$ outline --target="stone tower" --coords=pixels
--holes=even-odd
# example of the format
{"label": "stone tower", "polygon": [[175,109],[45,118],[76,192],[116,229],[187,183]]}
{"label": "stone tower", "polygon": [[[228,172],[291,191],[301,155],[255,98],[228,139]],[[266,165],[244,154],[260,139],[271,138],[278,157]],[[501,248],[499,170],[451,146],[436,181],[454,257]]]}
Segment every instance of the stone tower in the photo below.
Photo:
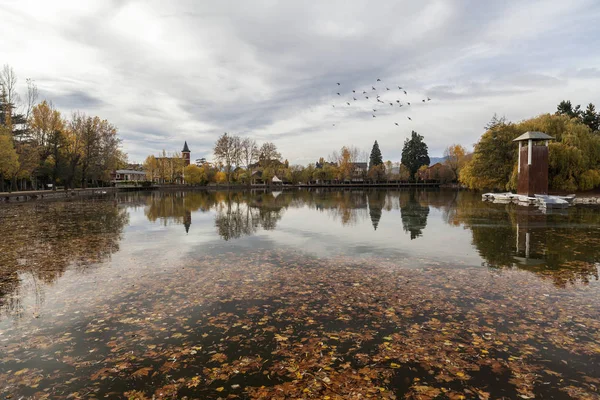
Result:
{"label": "stone tower", "polygon": [[185,141],[183,149],[181,153],[182,153],[182,157],[184,161],[184,166],[189,166],[190,164],[190,157],[191,153],[188,147],[187,142],[188,141]]}
{"label": "stone tower", "polygon": [[[548,194],[548,142],[554,138],[542,132],[527,132],[513,140],[519,144],[518,163],[518,179],[517,192],[519,195],[530,196],[537,194]],[[526,142],[525,146],[522,144]]]}

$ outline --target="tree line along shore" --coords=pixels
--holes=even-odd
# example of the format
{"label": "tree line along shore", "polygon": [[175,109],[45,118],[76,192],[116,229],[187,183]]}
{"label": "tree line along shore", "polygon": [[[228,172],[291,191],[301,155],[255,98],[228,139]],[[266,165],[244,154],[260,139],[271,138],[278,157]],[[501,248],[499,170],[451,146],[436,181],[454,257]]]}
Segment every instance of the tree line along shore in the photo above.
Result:
{"label": "tree line along shore", "polygon": [[212,161],[202,158],[191,164],[177,152],[148,156],[143,164],[128,164],[116,126],[107,120],[75,110],[66,117],[47,99],[40,99],[34,80],[27,79],[23,94],[17,91],[17,75],[10,66],[5,65],[0,71],[0,192],[45,189],[49,187],[82,188],[93,186],[107,186],[113,183],[115,171],[125,168],[136,168],[144,173],[144,180],[149,184],[184,184],[191,185],[230,184],[269,184],[274,181],[295,184],[326,184],[436,181],[440,183],[452,183],[476,190],[515,190],[517,174],[517,152],[513,139],[527,131],[543,131],[554,138],[549,147],[549,186],[552,191],[585,191],[600,188],[600,115],[591,102],[585,109],[566,100],[561,102],[555,112],[516,122],[494,115],[485,130],[471,152],[463,144],[452,144],[445,149],[443,162],[431,164],[425,137],[414,131],[405,139],[400,161],[384,160],[380,144],[375,140],[370,153],[349,144],[306,165],[290,164],[279,151],[275,143],[266,142],[259,145],[253,138],[223,133],[214,144]]}
{"label": "tree line along shore", "polygon": [[369,153],[349,144],[309,165],[291,165],[284,159],[274,143],[266,142],[259,146],[254,139],[225,133],[218,138],[213,149],[214,160],[210,162],[203,158],[185,167],[180,155],[174,154],[170,157],[148,157],[143,165],[149,180],[166,183],[175,182],[179,168],[171,163],[180,163],[186,183],[193,185],[270,183],[274,179],[291,184],[316,184],[335,185],[351,183],[413,182],[432,181],[444,184],[453,183],[461,187],[477,190],[511,191],[516,189],[517,177],[517,147],[513,140],[527,131],[543,131],[554,138],[549,147],[549,189],[556,192],[587,191],[600,188],[600,113],[596,113],[594,104],[589,104],[585,110],[567,100],[558,103],[556,111],[514,123],[495,115],[485,127],[485,131],[470,153],[462,144],[452,144],[445,149],[443,161],[431,165],[425,138],[415,131],[405,140],[400,161],[385,161],[377,140]]}
{"label": "tree line along shore", "polygon": [[59,185],[69,188],[96,186],[109,182],[111,171],[126,165],[127,156],[121,149],[121,140],[118,136],[117,127],[107,120],[78,111],[73,111],[67,116],[62,113],[47,99],[40,99],[36,83],[30,79],[26,79],[25,93],[18,93],[17,88],[18,79],[13,69],[7,64],[0,71],[0,193],[7,190],[18,191],[43,189]]}

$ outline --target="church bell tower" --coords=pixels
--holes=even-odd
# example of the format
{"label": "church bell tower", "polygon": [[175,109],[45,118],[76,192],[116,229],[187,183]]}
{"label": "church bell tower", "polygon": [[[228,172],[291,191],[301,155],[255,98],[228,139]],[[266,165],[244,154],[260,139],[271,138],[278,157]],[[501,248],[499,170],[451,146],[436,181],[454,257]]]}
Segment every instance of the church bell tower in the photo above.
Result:
{"label": "church bell tower", "polygon": [[181,153],[182,153],[182,157],[184,161],[184,166],[189,166],[190,164],[190,157],[191,153],[188,146],[187,141],[185,141],[183,149]]}

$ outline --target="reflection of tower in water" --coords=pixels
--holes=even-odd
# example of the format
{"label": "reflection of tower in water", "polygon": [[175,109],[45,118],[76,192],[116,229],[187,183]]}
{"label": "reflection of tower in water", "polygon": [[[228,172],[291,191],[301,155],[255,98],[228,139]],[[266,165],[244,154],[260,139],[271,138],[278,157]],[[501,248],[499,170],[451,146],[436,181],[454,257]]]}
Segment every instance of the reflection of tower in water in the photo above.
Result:
{"label": "reflection of tower in water", "polygon": [[516,214],[516,239],[515,260],[518,264],[525,265],[540,265],[545,263],[546,254],[545,231],[547,227],[547,215],[540,213],[533,213],[528,211]]}
{"label": "reflection of tower in water", "polygon": [[187,209],[183,211],[185,212],[184,213],[183,224],[187,234],[189,231],[189,229],[191,225],[191,211]]}

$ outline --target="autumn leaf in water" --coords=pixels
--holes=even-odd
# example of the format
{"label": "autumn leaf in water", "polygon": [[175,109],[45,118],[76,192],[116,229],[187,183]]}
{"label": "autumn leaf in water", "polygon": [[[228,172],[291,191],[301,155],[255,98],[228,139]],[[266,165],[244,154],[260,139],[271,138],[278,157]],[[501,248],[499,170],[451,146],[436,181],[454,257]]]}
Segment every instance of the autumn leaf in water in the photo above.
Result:
{"label": "autumn leaf in water", "polygon": [[198,386],[200,383],[200,377],[198,376],[194,376],[196,377],[192,377],[192,379],[187,383],[187,387],[189,388],[193,388]]}
{"label": "autumn leaf in water", "polygon": [[152,367],[143,367],[145,368],[141,368],[131,374],[132,377],[135,378],[142,378],[148,376],[153,369]]}
{"label": "autumn leaf in water", "polygon": [[124,395],[127,400],[149,400],[149,398],[145,396],[145,394],[143,392],[139,391],[127,391],[129,392],[125,392]]}
{"label": "autumn leaf in water", "polygon": [[227,361],[227,357],[225,354],[221,353],[216,353],[211,357],[211,361],[222,363],[226,361]]}
{"label": "autumn leaf in water", "polygon": [[288,339],[288,337],[287,337],[279,334],[275,334],[274,336],[276,341],[280,342],[285,341],[289,340]]}

